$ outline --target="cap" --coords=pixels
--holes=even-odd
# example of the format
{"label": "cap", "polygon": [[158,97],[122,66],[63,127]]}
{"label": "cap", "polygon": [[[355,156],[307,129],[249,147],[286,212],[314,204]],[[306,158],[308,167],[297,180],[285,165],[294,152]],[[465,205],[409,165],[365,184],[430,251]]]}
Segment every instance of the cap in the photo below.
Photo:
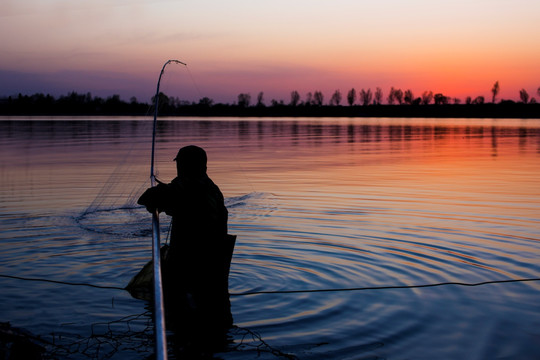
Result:
{"label": "cap", "polygon": [[207,156],[205,150],[200,147],[193,145],[189,145],[178,150],[177,156],[173,159],[177,162],[178,167],[182,169],[182,171],[193,173],[202,172],[206,172],[207,160]]}

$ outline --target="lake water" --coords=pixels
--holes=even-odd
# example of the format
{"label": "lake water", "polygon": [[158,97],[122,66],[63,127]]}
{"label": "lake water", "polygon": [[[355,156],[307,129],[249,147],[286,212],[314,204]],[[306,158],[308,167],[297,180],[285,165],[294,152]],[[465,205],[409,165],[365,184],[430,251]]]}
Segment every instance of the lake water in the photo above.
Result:
{"label": "lake water", "polygon": [[[540,359],[540,281],[494,283],[476,286],[446,285],[422,288],[408,286],[455,282],[473,284],[484,282],[540,278],[540,120],[523,119],[161,119],[159,125],[156,158],[159,179],[169,182],[175,171],[173,159],[179,147],[192,143],[206,148],[209,158],[209,175],[222,188],[229,211],[229,232],[238,236],[230,276],[232,311],[236,328],[232,330],[230,350],[215,356],[224,359],[282,358],[319,359]],[[47,351],[60,358],[144,359],[153,353],[151,318],[144,301],[133,299],[126,291],[8,278],[12,276],[122,288],[151,256],[150,218],[144,209],[133,207],[134,201],[149,183],[151,120],[139,118],[55,118],[13,119],[0,119],[0,320],[25,329],[51,343]],[[250,292],[343,289],[332,292],[269,293],[245,295]],[[167,217],[162,215],[162,239],[167,239]],[[347,291],[348,288],[404,287]]]}

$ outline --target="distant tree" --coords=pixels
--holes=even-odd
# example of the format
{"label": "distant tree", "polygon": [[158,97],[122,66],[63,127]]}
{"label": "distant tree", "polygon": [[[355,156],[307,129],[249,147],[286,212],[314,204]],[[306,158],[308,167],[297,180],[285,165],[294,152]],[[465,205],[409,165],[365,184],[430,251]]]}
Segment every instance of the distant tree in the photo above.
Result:
{"label": "distant tree", "polygon": [[404,96],[404,102],[410,105],[414,102],[414,96],[412,90],[409,89],[405,91]]}
{"label": "distant tree", "polygon": [[500,82],[496,81],[491,91],[492,93],[492,103],[495,103],[496,98],[500,91],[500,88],[499,83]]}
{"label": "distant tree", "polygon": [[255,104],[259,107],[261,107],[265,106],[264,101],[264,94],[262,91],[258,93],[257,98],[257,104]]}
{"label": "distant tree", "polygon": [[525,89],[521,89],[520,92],[520,98],[523,103],[527,104],[529,101],[529,95]]}
{"label": "distant tree", "polygon": [[339,89],[337,90],[335,90],[330,100],[330,105],[339,106],[342,100],[342,95]]}
{"label": "distant tree", "polygon": [[[123,106],[125,103],[120,99],[120,95],[114,93],[114,95],[107,97],[103,105],[104,109],[108,112],[117,113],[122,112],[124,108]],[[170,110],[170,105],[169,98],[165,95],[163,93],[159,93],[159,102],[158,106],[162,111],[166,112]],[[85,98],[83,94],[82,99]]]}
{"label": "distant tree", "polygon": [[361,104],[363,104],[365,106],[369,105],[371,103],[373,96],[371,89],[366,89],[368,90],[362,89],[359,93],[359,97]]}
{"label": "distant tree", "polygon": [[453,98],[453,103],[457,105],[461,103],[461,99],[457,98]]}
{"label": "distant tree", "polygon": [[357,96],[356,91],[353,87],[348,93],[347,96],[347,101],[350,107],[351,106],[356,102],[356,100]]}
{"label": "distant tree", "polygon": [[471,96],[467,96],[465,102],[468,106],[469,105],[472,103],[472,99]]}
{"label": "distant tree", "polygon": [[238,95],[238,105],[241,107],[247,107],[250,105],[251,99],[251,95],[248,93],[242,93]]}
{"label": "distant tree", "polygon": [[441,93],[438,93],[434,95],[434,99],[435,105],[444,105],[448,104],[449,100],[449,98],[445,96]]}
{"label": "distant tree", "polygon": [[421,102],[423,105],[427,105],[431,103],[433,99],[433,92],[431,91],[424,91],[421,98]]}
{"label": "distant tree", "polygon": [[313,100],[314,104],[318,106],[322,106],[323,104],[324,96],[321,91],[315,91],[313,95]]}
{"label": "distant tree", "polygon": [[403,98],[404,94],[402,90],[400,89],[395,89],[394,92],[394,97],[400,105],[403,104]]}
{"label": "distant tree", "polygon": [[204,97],[200,99],[198,105],[205,107],[210,107],[212,106],[214,101],[208,97]]}
{"label": "distant tree", "polygon": [[377,87],[375,91],[374,98],[375,96],[375,102],[378,106],[379,105],[382,103],[383,93],[381,88],[379,87]]}
{"label": "distant tree", "polygon": [[485,98],[483,96],[479,96],[475,98],[472,102],[472,104],[479,105],[481,105],[485,103]]}
{"label": "distant tree", "polygon": [[540,86],[537,90],[537,95],[540,96]]}
{"label": "distant tree", "polygon": [[387,100],[388,104],[393,105],[396,99],[395,96],[395,90],[392,86],[389,92],[389,96],[388,94]]}
{"label": "distant tree", "polygon": [[170,97],[169,100],[169,105],[172,107],[179,107],[181,105],[182,101],[179,97]]}
{"label": "distant tree", "polygon": [[[162,92],[159,92],[158,97],[158,106],[168,106],[170,101],[169,97]],[[120,101],[120,99],[119,95],[114,95],[111,97],[107,98],[106,102],[116,102]],[[152,104],[155,104],[155,97],[154,95],[151,99]]]}
{"label": "distant tree", "polygon": [[313,94],[310,92],[309,91],[306,95],[306,99],[305,104],[308,105],[312,105],[313,103]]}
{"label": "distant tree", "polygon": [[293,106],[297,106],[299,104],[300,100],[300,93],[299,95],[298,91],[295,90],[291,92],[291,98],[290,105]]}
{"label": "distant tree", "polygon": [[133,95],[130,99],[130,103],[133,104],[137,104],[137,102],[138,102],[136,97],[134,96]]}

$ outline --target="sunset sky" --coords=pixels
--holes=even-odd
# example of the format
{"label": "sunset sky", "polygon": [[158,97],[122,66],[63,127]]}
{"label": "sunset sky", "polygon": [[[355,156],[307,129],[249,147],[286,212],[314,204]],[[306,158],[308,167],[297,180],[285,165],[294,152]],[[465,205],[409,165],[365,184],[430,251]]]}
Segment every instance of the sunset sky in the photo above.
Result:
{"label": "sunset sky", "polygon": [[177,65],[168,66],[161,89],[169,95],[192,101],[208,96],[218,102],[234,103],[239,93],[250,93],[254,99],[261,90],[268,105],[271,99],[289,101],[291,90],[298,90],[304,100],[306,92],[323,91],[326,103],[334,90],[340,89],[344,96],[350,88],[382,88],[385,99],[390,87],[412,90],[417,97],[426,89],[459,98],[482,95],[491,100],[491,89],[496,80],[500,82],[500,98],[517,100],[522,87],[533,97],[540,86],[540,2],[536,0],[370,0],[274,0],[270,1],[242,0],[216,1],[196,0],[1,0],[0,5],[0,96],[41,92],[57,96],[73,91],[101,96],[120,94],[125,101],[134,95],[140,101],[148,101],[153,94],[161,67],[167,59],[178,59],[187,63],[187,68]]}

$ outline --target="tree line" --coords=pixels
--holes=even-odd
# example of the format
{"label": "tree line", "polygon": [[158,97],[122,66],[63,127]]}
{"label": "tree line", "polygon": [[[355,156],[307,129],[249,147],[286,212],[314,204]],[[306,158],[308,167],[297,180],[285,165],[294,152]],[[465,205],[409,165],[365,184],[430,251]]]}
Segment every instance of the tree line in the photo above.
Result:
{"label": "tree line", "polygon": [[[425,91],[418,97],[412,91],[391,87],[385,97],[382,89],[378,87],[373,91],[371,89],[349,90],[344,97],[340,90],[335,90],[326,103],[324,94],[320,91],[308,92],[303,99],[298,91],[292,91],[288,102],[273,99],[266,105],[263,92],[259,92],[253,101],[250,93],[240,93],[235,103],[231,104],[215,103],[213,99],[204,97],[194,103],[160,93],[158,99],[160,115],[179,116],[183,115],[190,116],[404,116],[459,117],[467,116],[478,117],[540,117],[540,104],[522,88],[519,93],[520,101],[498,100],[500,86],[498,80],[491,89],[491,103],[482,96],[467,97],[464,102],[457,98],[452,98],[440,93]],[[154,97],[148,102],[139,102],[134,96],[128,101],[122,100],[118,94],[105,98],[94,96],[90,93],[82,94],[73,92],[56,98],[48,94],[21,95],[0,99],[0,115],[144,115],[153,114]],[[536,92],[540,98],[540,86]]]}
{"label": "tree line", "polygon": [[[441,93],[435,93],[432,91],[424,91],[420,96],[416,97],[410,89],[404,90],[397,88],[391,87],[386,98],[387,105],[428,105],[432,104],[436,105],[461,104],[461,99],[449,97]],[[385,99],[381,88],[377,87],[373,92],[370,88],[357,91],[354,87],[347,92],[345,99],[348,106],[361,105],[381,105]],[[303,102],[299,93],[297,90],[291,92],[289,106],[324,106],[324,97],[322,91],[308,92]],[[343,96],[339,89],[333,92],[328,102],[328,106],[342,106]],[[530,97],[528,93],[525,89],[520,89],[519,94],[520,102],[526,104],[538,102],[534,97]],[[238,105],[244,107],[251,106],[251,95],[248,93],[242,93],[238,95]],[[478,96],[474,98],[468,96],[464,103],[468,105],[475,104],[483,104],[487,101],[484,96]],[[491,89],[492,97],[491,102],[495,103],[500,91],[500,86],[498,80]],[[260,92],[257,96],[257,100],[254,106],[265,106],[264,101],[264,93]],[[270,106],[285,105],[283,101],[278,101],[273,99]],[[536,91],[540,98],[540,86]],[[212,100],[206,99],[207,102]]]}

